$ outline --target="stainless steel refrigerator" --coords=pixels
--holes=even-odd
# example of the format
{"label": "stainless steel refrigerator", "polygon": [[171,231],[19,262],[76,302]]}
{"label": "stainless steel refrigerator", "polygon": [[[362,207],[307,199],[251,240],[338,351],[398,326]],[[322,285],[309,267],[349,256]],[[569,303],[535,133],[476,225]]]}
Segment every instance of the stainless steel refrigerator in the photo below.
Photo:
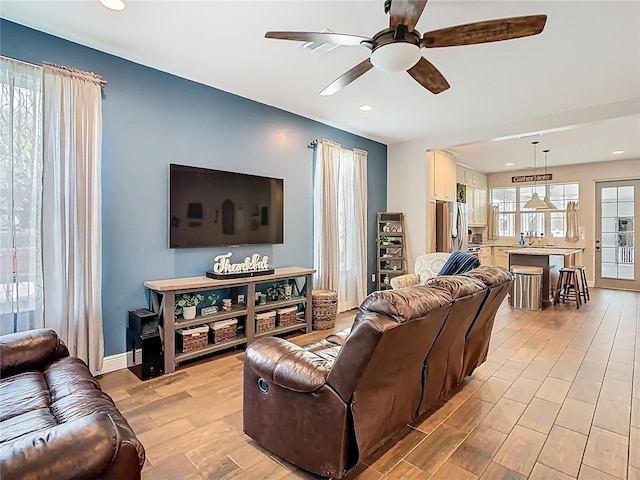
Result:
{"label": "stainless steel refrigerator", "polygon": [[436,236],[436,252],[451,252],[459,250],[467,253],[468,245],[468,208],[466,204],[455,202],[448,202],[436,201],[436,208],[435,224]]}

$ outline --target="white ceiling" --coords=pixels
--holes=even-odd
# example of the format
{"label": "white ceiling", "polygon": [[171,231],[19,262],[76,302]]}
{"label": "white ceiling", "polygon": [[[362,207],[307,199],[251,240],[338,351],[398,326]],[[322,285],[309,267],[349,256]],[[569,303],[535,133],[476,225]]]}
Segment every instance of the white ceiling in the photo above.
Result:
{"label": "white ceiling", "polygon": [[[458,162],[486,173],[533,168],[533,150],[532,141],[538,141],[537,152],[538,168],[544,164],[543,150],[548,149],[548,166],[555,166],[598,162],[610,160],[635,159],[640,158],[640,115],[629,115],[598,122],[565,127],[563,130],[540,133],[534,132],[514,138],[450,147]],[[640,159],[638,165],[638,173],[640,176]],[[618,155],[612,152],[622,150]]]}
{"label": "white ceiling", "polygon": [[[373,69],[332,97],[321,97],[319,91],[370,53],[365,47],[341,47],[321,56],[312,55],[293,42],[264,39],[267,30],[324,30],[370,36],[389,25],[381,0],[339,1],[238,1],[158,1],[128,0],[128,9],[117,13],[106,10],[95,0],[2,1],[1,17],[149,66],[320,121],[388,144],[424,138],[448,138],[457,133],[486,130],[488,126],[524,125],[528,119],[556,117],[566,112],[625,102],[640,114],[640,1],[551,1],[482,1],[430,0],[416,28],[421,32],[454,25],[495,18],[544,13],[549,17],[542,35],[492,44],[423,50],[423,54],[442,71],[452,88],[437,96],[425,90],[406,74],[388,74]],[[571,142],[582,149],[564,158],[560,145],[553,147],[553,162],[570,158],[591,159],[585,139],[613,136],[597,146],[607,151],[635,141],[636,153],[640,139],[633,120],[620,120],[626,135],[610,124],[600,132],[596,126],[612,114],[602,107],[601,118],[588,118],[593,124],[588,134]],[[461,156],[469,155],[463,162],[485,171],[505,170],[503,158],[528,158],[526,143],[512,141],[459,149]],[[478,154],[493,156],[491,166],[477,160]],[[364,103],[372,104],[375,110],[364,113],[357,108]],[[500,134],[481,137],[469,134],[467,139],[488,140]]]}

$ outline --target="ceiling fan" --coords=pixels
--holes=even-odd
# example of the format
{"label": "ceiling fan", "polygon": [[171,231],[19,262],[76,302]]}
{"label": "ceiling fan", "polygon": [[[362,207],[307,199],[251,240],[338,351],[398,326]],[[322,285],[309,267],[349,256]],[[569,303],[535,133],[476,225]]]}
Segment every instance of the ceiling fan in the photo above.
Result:
{"label": "ceiling fan", "polygon": [[371,50],[371,56],[355,66],[322,90],[321,95],[333,95],[374,67],[387,72],[397,72],[406,71],[419,83],[434,94],[438,94],[451,87],[440,71],[426,59],[422,57],[421,48],[432,48],[478,44],[500,41],[536,35],[542,32],[547,19],[546,15],[535,15],[505,18],[449,27],[428,32],[421,36],[415,28],[428,0],[385,0],[385,13],[391,14],[389,27],[377,33],[371,38],[346,34],[315,32],[296,32],[270,31],[265,34],[265,38],[332,44],[346,46],[363,46]]}

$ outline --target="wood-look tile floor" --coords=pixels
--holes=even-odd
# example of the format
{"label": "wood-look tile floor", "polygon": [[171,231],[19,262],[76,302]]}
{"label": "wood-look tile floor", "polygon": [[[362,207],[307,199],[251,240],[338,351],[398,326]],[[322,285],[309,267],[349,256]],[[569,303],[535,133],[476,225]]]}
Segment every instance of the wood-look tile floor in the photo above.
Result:
{"label": "wood-look tile floor", "polygon": [[[406,427],[399,441],[381,455],[363,462],[348,475],[349,479],[371,480],[384,479],[485,480],[640,479],[640,293],[592,289],[592,301],[578,310],[565,305],[538,312],[515,311],[504,303],[496,318],[488,359],[441,408],[416,425]],[[271,455],[242,433],[242,350],[186,366],[169,375],[142,382],[126,369],[102,376],[102,387],[112,396],[146,448],[147,458],[142,479],[308,479],[317,478]],[[328,335],[322,331],[290,338],[302,345]],[[350,325],[354,313],[347,313],[338,318],[337,329]]]}

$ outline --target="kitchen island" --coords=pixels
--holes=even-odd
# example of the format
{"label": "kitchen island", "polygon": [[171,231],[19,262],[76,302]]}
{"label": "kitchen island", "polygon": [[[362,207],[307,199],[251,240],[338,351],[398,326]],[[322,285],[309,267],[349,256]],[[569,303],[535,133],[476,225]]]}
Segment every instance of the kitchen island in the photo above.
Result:
{"label": "kitchen island", "polygon": [[543,268],[542,290],[543,302],[543,308],[553,304],[553,295],[560,268],[576,264],[576,255],[582,253],[582,248],[559,248],[523,247],[505,251],[509,256],[509,269],[513,265],[534,266]]}

